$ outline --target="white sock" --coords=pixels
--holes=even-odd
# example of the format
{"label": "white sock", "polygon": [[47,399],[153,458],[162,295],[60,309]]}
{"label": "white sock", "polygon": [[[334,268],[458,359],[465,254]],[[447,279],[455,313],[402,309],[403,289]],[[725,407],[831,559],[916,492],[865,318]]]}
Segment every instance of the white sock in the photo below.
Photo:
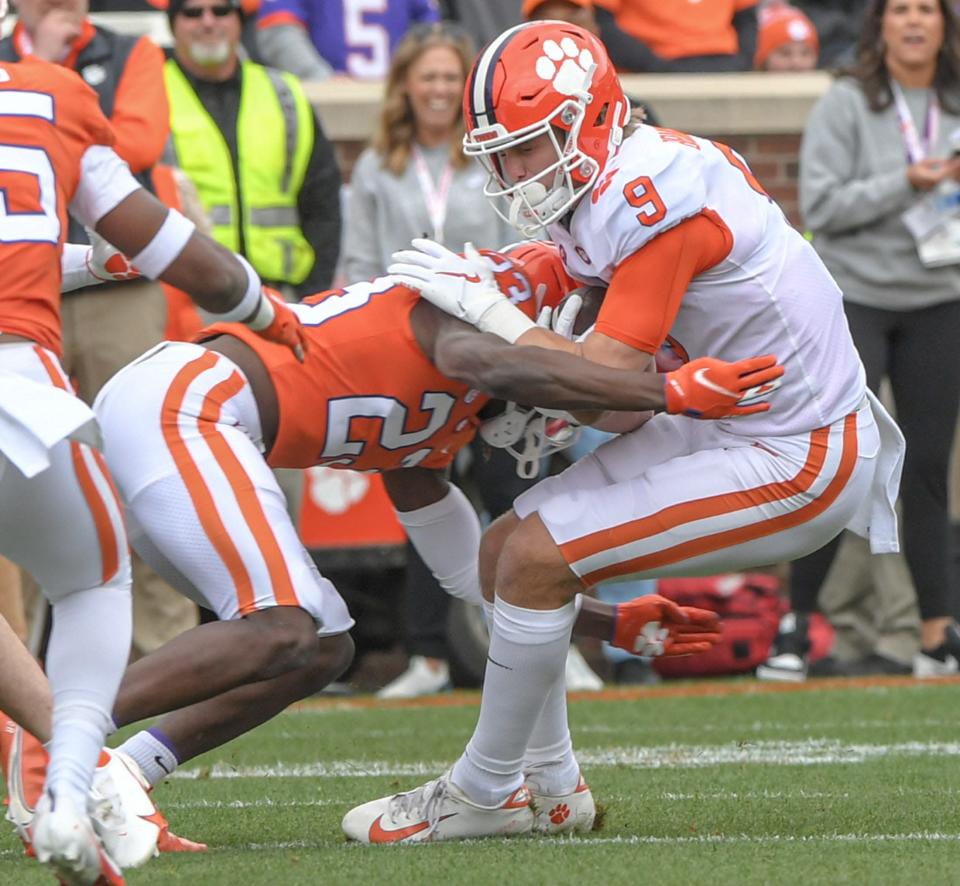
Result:
{"label": "white sock", "polygon": [[562,673],[549,690],[529,741],[524,758],[523,769],[528,786],[538,793],[550,796],[563,796],[574,791],[579,780],[580,769],[573,752],[567,714],[565,677]]}
{"label": "white sock", "polygon": [[100,587],[74,592],[53,603],[53,622],[46,663],[53,696],[52,738],[49,743],[50,759],[47,774],[47,786],[54,796],[68,796],[78,809],[84,809],[101,749],[112,724],[111,713],[118,687],[127,663],[130,649],[131,623],[130,593],[128,587]]}
{"label": "white sock", "polygon": [[179,762],[173,750],[147,730],[143,730],[132,736],[119,746],[119,749],[131,757],[138,765],[144,776],[151,786],[156,785],[178,768]]}
{"label": "white sock", "polygon": [[438,582],[448,593],[475,605],[480,605],[483,599],[478,574],[478,554],[481,536],[480,522],[475,510],[461,489],[451,484],[446,495],[437,502],[413,511],[395,513],[418,553]]}
{"label": "white sock", "polygon": [[494,608],[494,618],[478,724],[463,755],[453,767],[452,779],[473,801],[485,806],[497,806],[523,783],[523,764],[526,748],[549,690],[562,677],[576,610],[573,601],[557,610],[532,610],[516,607],[497,597]]}

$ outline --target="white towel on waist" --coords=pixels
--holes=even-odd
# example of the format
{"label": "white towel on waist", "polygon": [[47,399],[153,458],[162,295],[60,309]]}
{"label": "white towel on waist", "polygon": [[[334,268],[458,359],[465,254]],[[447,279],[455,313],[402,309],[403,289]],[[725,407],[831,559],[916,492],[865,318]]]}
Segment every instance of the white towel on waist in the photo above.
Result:
{"label": "white towel on waist", "polygon": [[847,528],[869,541],[872,554],[899,552],[899,544],[895,506],[898,495],[906,445],[902,432],[877,397],[868,388],[867,397],[879,432],[880,444],[874,476],[870,491]]}
{"label": "white towel on waist", "polygon": [[49,450],[66,437],[100,448],[101,444],[100,434],[95,415],[87,405],[67,391],[32,380],[14,372],[0,370],[0,453],[29,479],[50,466]]}

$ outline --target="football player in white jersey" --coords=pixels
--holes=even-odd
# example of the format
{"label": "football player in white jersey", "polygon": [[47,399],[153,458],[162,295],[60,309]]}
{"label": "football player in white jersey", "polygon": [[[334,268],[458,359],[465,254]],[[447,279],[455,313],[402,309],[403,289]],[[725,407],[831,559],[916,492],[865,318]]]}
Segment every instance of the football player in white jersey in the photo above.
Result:
{"label": "football player in white jersey", "polygon": [[[518,497],[513,510],[487,529],[481,551],[481,576],[492,613],[492,629],[479,722],[465,752],[446,774],[412,791],[365,804],[348,812],[342,826],[349,837],[365,842],[441,840],[549,829],[550,812],[568,807],[568,828],[592,824],[592,803],[572,751],[564,699],[563,665],[578,593],[602,581],[628,577],[711,574],[796,558],[820,547],[847,526],[869,536],[874,551],[897,549],[894,504],[902,455],[902,436],[879,404],[869,399],[863,369],[847,329],[839,290],[810,245],[792,228],[737,154],[724,144],[639,124],[630,134],[630,109],[602,43],[581,28],[557,22],[532,22],[507,30],[479,55],[465,89],[466,152],[484,163],[490,175],[486,192],[503,215],[527,235],[547,231],[573,277],[609,286],[594,329],[581,341],[572,343],[524,321],[493,296],[488,275],[426,240],[396,257],[391,273],[455,316],[517,343],[571,349],[596,362],[643,370],[664,341],[687,360],[708,353],[730,360],[753,353],[775,353],[786,371],[768,412],[705,424],[681,415],[659,415]],[[535,796],[535,811],[523,800]]]}

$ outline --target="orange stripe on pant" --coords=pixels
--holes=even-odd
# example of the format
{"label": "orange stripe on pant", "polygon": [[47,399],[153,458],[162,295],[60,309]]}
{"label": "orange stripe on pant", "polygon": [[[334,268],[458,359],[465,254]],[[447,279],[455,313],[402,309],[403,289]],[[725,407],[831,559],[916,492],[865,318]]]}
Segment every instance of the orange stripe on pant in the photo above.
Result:
{"label": "orange stripe on pant", "polygon": [[[165,441],[189,494],[201,526],[229,572],[237,593],[240,612],[245,614],[256,611],[254,590],[249,573],[219,514],[213,497],[180,432],[178,417],[189,386],[204,372],[213,367],[219,358],[210,351],[185,366],[171,383],[162,407],[161,424]],[[254,519],[259,526],[250,528],[261,547],[276,591],[277,599],[293,597],[293,602],[282,605],[298,605],[286,567],[249,480],[222,437],[211,427],[218,420],[222,403],[239,392],[245,382],[235,371],[225,380],[219,383],[206,395],[200,417],[200,431],[232,487],[243,512],[249,517],[247,496],[242,487],[247,487],[255,502]],[[276,564],[269,562],[279,556],[282,573],[278,580]],[[224,464],[223,450],[230,454],[229,467]],[[265,523],[269,552],[263,548]],[[210,428],[204,427],[203,422],[211,422]]]}
{"label": "orange stripe on pant", "polygon": [[269,573],[273,592],[278,604],[286,606],[300,606],[282,551],[261,504],[254,486],[241,463],[223,436],[216,428],[222,403],[236,395],[245,383],[239,374],[233,373],[227,380],[216,385],[207,396],[200,414],[200,432],[226,477],[234,493],[241,511],[263,557]]}
{"label": "orange stripe on pant", "polygon": [[[120,559],[120,543],[106,503],[98,490],[94,479],[83,456],[81,444],[71,440],[71,456],[79,487],[93,518],[101,556],[101,585],[109,582],[118,571]],[[58,367],[42,348],[35,346],[34,350],[54,386],[62,390],[70,391]],[[123,515],[117,492],[101,455],[98,451],[90,449],[96,464],[113,497],[118,514]]]}
{"label": "orange stripe on pant", "polygon": [[[847,416],[844,422],[842,452],[836,474],[820,495],[810,503],[781,516],[694,539],[645,555],[597,569],[582,576],[582,581],[590,586],[614,577],[647,571],[748,542],[789,529],[815,518],[836,500],[852,474],[858,452],[856,418],[854,413]],[[809,490],[821,471],[825,461],[829,428],[822,428],[813,432],[806,462],[795,477],[782,483],[769,484],[749,490],[686,503],[665,509],[658,514],[592,536],[605,535],[607,545],[576,557],[568,555],[566,544],[560,549],[569,563],[594,553],[654,535],[685,523],[787,498]],[[620,532],[627,527],[634,527],[633,532]],[[579,538],[569,545],[584,541]]]}

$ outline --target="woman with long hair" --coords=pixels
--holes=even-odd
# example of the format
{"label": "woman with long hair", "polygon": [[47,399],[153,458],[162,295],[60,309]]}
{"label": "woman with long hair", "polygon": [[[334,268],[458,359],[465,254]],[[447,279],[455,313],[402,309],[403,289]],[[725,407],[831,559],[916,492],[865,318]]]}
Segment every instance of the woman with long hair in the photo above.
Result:
{"label": "woman with long hair", "polygon": [[475,53],[470,37],[459,27],[448,22],[414,26],[397,47],[386,82],[384,100],[372,144],[360,155],[352,175],[345,230],[344,276],[352,281],[384,274],[393,251],[406,247],[412,238],[426,235],[458,251],[467,240],[493,249],[517,239],[515,233],[497,217],[482,194],[486,175],[476,162],[465,157],[460,149],[463,133],[462,98],[465,79]]}
{"label": "woman with long hair", "polygon": [[[908,662],[916,641],[909,605],[883,597],[860,609],[870,613],[875,623],[866,627],[861,659],[828,659],[810,675],[896,673],[927,677],[957,672],[960,647],[948,501],[948,470],[960,399],[960,249],[937,241],[913,221],[920,211],[949,225],[960,197],[960,59],[956,18],[948,0],[876,0],[867,12],[855,64],[842,72],[811,113],[804,135],[800,159],[800,204],[818,253],[842,289],[849,325],[873,391],[888,377],[907,446],[901,489],[903,550],[916,590],[921,620],[920,651]],[[836,552],[838,540],[792,565],[792,613],[784,620],[770,660],[759,675],[801,680],[806,672],[806,624]]]}

